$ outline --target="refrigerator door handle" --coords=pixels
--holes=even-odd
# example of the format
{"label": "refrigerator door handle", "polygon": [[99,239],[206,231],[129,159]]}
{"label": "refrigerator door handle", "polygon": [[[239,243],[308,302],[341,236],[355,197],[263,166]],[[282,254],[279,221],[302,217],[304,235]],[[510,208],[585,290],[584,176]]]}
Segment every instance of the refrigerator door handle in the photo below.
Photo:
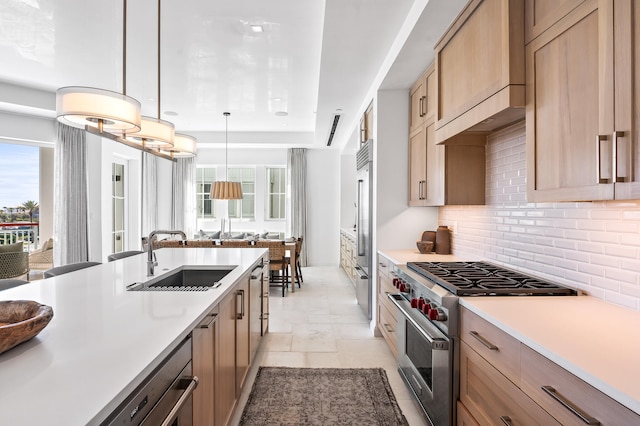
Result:
{"label": "refrigerator door handle", "polygon": [[362,190],[363,180],[359,178],[358,182],[357,195],[358,200],[357,217],[357,256],[365,256],[364,237],[364,231],[361,225],[362,217],[361,219],[362,201]]}

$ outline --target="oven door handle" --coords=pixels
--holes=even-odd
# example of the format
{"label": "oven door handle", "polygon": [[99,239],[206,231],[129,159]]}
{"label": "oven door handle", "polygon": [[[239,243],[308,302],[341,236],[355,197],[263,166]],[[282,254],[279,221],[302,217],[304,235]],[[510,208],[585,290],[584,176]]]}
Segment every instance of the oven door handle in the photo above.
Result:
{"label": "oven door handle", "polygon": [[194,376],[190,378],[182,379],[180,380],[189,383],[185,390],[164,420],[160,426],[169,426],[175,419],[182,408],[198,385],[199,381],[198,376]]}
{"label": "oven door handle", "polygon": [[402,296],[395,294],[388,294],[388,298],[393,302],[402,314],[415,328],[432,346],[434,350],[449,350],[448,340],[443,338],[431,335],[424,327],[420,325],[414,320],[409,312],[398,300],[399,297],[402,301]]}

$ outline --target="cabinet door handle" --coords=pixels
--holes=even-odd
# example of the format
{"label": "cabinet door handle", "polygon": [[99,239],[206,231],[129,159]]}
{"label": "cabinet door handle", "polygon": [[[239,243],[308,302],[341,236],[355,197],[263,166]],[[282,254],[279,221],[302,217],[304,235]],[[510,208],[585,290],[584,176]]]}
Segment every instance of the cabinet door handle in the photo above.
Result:
{"label": "cabinet door handle", "polygon": [[200,324],[199,328],[204,329],[209,329],[214,324],[217,319],[217,314],[212,314],[211,317],[207,323]]}
{"label": "cabinet door handle", "polygon": [[487,348],[490,350],[499,350],[499,348],[483,337],[476,331],[473,331],[473,330],[468,333],[471,335]]}
{"label": "cabinet door handle", "polygon": [[596,418],[592,417],[572,402],[565,397],[558,393],[554,387],[547,385],[543,385],[541,389],[559,403],[570,411],[579,418],[585,423],[589,425],[599,425],[601,424]]}
{"label": "cabinet door handle", "polygon": [[[618,143],[618,138],[625,136],[625,132],[621,131],[614,131],[612,136],[613,144],[613,162],[612,160],[613,176],[614,182],[625,182],[629,181],[628,176],[620,176],[618,170],[619,154]],[[626,156],[622,157],[622,162],[625,162],[629,155],[629,151],[626,151]],[[626,173],[624,174],[628,174],[630,169],[628,165],[625,167]]]}
{"label": "cabinet door handle", "polygon": [[596,140],[596,159],[597,163],[596,184],[604,184],[611,183],[609,178],[602,178],[602,156],[601,152],[602,146],[602,142],[607,140],[607,135],[597,135]]}
{"label": "cabinet door handle", "polygon": [[508,416],[500,416],[500,420],[502,421],[505,426],[510,426],[512,425],[512,421],[510,417]]}
{"label": "cabinet door handle", "polygon": [[383,324],[383,325],[387,332],[392,333],[394,332],[394,329],[389,325],[391,324]]}
{"label": "cabinet door handle", "polygon": [[[241,311],[236,315],[236,319],[240,320],[244,318],[245,314],[244,301],[245,303],[244,297],[245,293],[244,290],[238,290],[235,297],[240,296],[240,307],[239,311]],[[238,312],[238,311],[239,310],[235,311]]]}
{"label": "cabinet door handle", "polygon": [[422,108],[423,110],[422,103],[422,97],[420,97],[419,100],[418,104],[419,108],[419,117],[423,117],[423,113]]}

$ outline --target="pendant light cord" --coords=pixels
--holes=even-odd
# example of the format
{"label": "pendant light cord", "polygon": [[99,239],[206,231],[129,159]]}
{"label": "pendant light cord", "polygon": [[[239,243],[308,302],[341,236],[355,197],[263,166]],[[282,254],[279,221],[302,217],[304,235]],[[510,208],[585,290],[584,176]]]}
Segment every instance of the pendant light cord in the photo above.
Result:
{"label": "pendant light cord", "polygon": [[225,158],[226,180],[230,181],[228,173],[228,118],[231,114],[228,112],[224,112],[223,114],[225,117]]}
{"label": "pendant light cord", "polygon": [[157,117],[160,121],[161,117],[161,0],[158,0],[158,19],[157,26],[158,30],[157,37],[157,59],[158,63],[157,72]]}
{"label": "pendant light cord", "polygon": [[127,36],[127,0],[123,0],[123,95],[127,96],[126,95],[126,77],[127,79],[126,73],[127,51],[127,42],[126,44]]}

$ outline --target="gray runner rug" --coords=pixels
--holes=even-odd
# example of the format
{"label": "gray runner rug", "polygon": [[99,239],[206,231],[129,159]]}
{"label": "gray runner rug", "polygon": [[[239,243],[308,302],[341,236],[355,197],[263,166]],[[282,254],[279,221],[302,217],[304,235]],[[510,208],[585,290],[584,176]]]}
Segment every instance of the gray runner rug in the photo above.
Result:
{"label": "gray runner rug", "polygon": [[381,368],[359,369],[350,369],[330,368],[326,369],[271,367],[260,367],[239,424],[245,426],[268,425],[367,425],[409,425],[399,407],[389,384],[385,371]]}

